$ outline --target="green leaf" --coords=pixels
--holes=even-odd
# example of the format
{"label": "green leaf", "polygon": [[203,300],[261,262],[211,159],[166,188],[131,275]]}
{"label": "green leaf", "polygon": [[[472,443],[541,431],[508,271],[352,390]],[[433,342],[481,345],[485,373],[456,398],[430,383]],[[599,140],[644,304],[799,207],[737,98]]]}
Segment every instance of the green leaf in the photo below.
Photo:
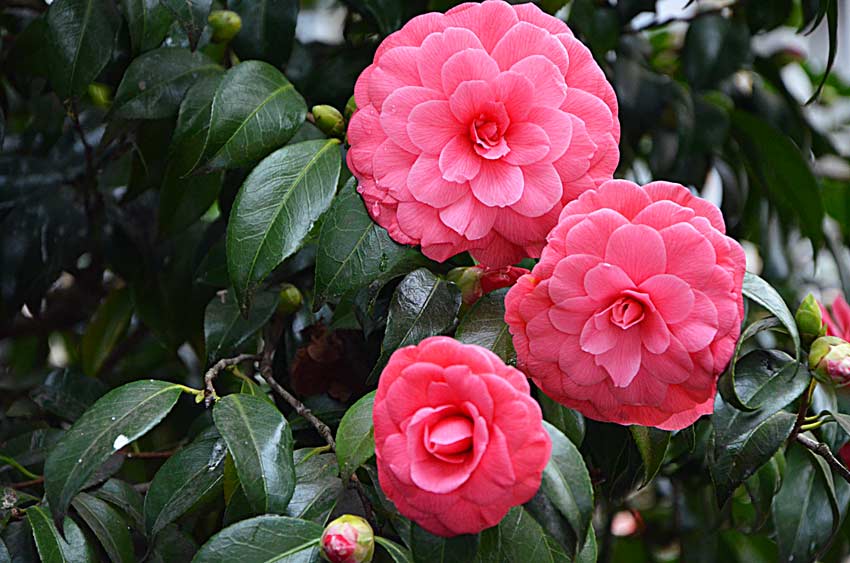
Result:
{"label": "green leaf", "polygon": [[11,556],[3,540],[0,538],[0,563],[11,563],[12,561]]}
{"label": "green leaf", "polygon": [[744,296],[763,307],[780,321],[788,332],[794,345],[796,353],[795,357],[799,359],[801,346],[799,335],[793,315],[778,292],[760,277],[747,271],[744,276],[742,292]]}
{"label": "green leaf", "polygon": [[279,300],[279,293],[275,291],[259,292],[255,297],[247,318],[243,317],[240,310],[234,294],[229,291],[225,297],[215,296],[206,307],[204,321],[204,332],[209,365],[220,359],[231,355],[263,326],[270,319],[276,308]]}
{"label": "green leaf", "polygon": [[144,563],[184,563],[191,560],[198,550],[198,546],[189,534],[180,530],[176,525],[169,525],[153,540],[151,548],[151,555]]}
{"label": "green leaf", "polygon": [[[823,236],[821,225],[824,213],[822,199],[817,180],[800,150],[790,138],[765,121],[747,112],[736,110],[732,112],[733,134],[741,149],[751,180],[777,207],[787,217],[795,218],[805,236],[809,237],[817,248],[822,242]],[[770,289],[771,300],[777,293],[764,282],[765,289]],[[748,280],[745,276],[744,287],[748,287]],[[791,336],[797,335],[795,327]]]}
{"label": "green leaf", "polygon": [[780,491],[774,498],[772,507],[773,521],[776,531],[776,539],[779,549],[779,562],[803,561],[814,561],[825,548],[834,533],[836,524],[833,512],[825,508],[831,504],[829,489],[830,484],[811,453],[799,446],[792,446],[786,456],[787,465],[784,479]]}
{"label": "green leaf", "polygon": [[682,66],[689,83],[698,89],[710,88],[732,74],[747,62],[750,56],[750,34],[745,22],[715,14],[709,14],[694,20],[688,28],[682,53]]}
{"label": "green leaf", "polygon": [[553,425],[572,441],[577,447],[581,447],[585,433],[585,424],[583,415],[577,411],[568,408],[556,402],[539,390],[536,391],[536,398],[541,407],[544,419]]}
{"label": "green leaf", "polygon": [[65,518],[63,525],[65,535],[64,539],[44,509],[38,506],[31,506],[26,512],[29,525],[42,563],[87,563],[96,561],[91,548],[86,542],[83,532],[71,518]]}
{"label": "green leaf", "polygon": [[113,4],[105,0],[57,0],[49,6],[46,18],[50,48],[49,65],[49,73],[52,86],[60,96],[65,98],[81,94],[100,73],[111,59],[118,23]]}
{"label": "green leaf", "polygon": [[492,351],[507,363],[515,362],[516,354],[507,324],[504,320],[505,312],[504,298],[509,288],[502,288],[481,297],[462,319],[455,334],[455,338],[463,343],[479,345]]}
{"label": "green leaf", "polygon": [[598,550],[595,533],[592,524],[588,531],[587,537],[585,541],[584,546],[579,554],[574,559],[574,563],[596,563],[598,556]]}
{"label": "green leaf", "polygon": [[143,380],[127,384],[111,391],[96,402],[66,433],[51,451],[45,463],[45,491],[54,517],[59,519],[64,515],[71,500],[109,456],[146,433],[164,418],[174,405],[182,392],[181,386],[163,381]]}
{"label": "green leaf", "polygon": [[192,561],[196,563],[231,563],[235,561],[243,563],[312,563],[318,556],[318,544],[323,530],[322,526],[308,521],[273,515],[265,515],[242,521],[226,528],[212,537],[198,552]]}
{"label": "green leaf", "polygon": [[239,394],[232,394],[220,399],[214,407],[213,416],[216,426],[221,433],[233,458],[242,488],[253,510],[260,514],[273,513],[284,514],[295,489],[295,470],[293,456],[293,440],[289,424],[276,407],[257,397]]}
{"label": "green leaf", "polygon": [[564,517],[569,524],[573,543],[570,547],[573,553],[580,552],[590,528],[594,505],[592,484],[583,458],[574,444],[554,426],[544,421],[544,427],[552,440],[552,455],[542,475],[541,490]]}
{"label": "green leaf", "polygon": [[118,508],[125,513],[134,527],[141,532],[145,531],[143,509],[144,511],[144,500],[140,493],[135,490],[132,485],[124,481],[117,479],[109,479],[99,488],[93,492],[94,496],[106,501]]}
{"label": "green leaf", "polygon": [[790,434],[796,418],[793,414],[781,410],[773,411],[765,409],[752,412],[739,411],[718,397],[715,403],[715,411],[711,418],[714,433],[709,444],[708,453],[709,470],[714,483],[718,504],[722,507],[737,487],[753,474],[758,468],[769,461],[774,454],[784,443]]}
{"label": "green leaf", "polygon": [[351,474],[359,467],[374,455],[375,449],[372,415],[376,390],[361,398],[347,410],[339,425],[336,437],[336,454],[343,480],[347,481]]}
{"label": "green leaf", "polygon": [[425,264],[425,260],[420,253],[407,246],[397,244],[389,236],[386,230],[375,223],[368,214],[362,199],[356,191],[356,181],[353,177],[342,188],[323,219],[316,256],[315,291],[314,303],[318,305],[330,299],[338,298],[347,292],[377,282],[385,282]]}
{"label": "green leaf", "polygon": [[836,58],[838,47],[838,0],[821,0],[821,4],[826,4],[826,14],[828,29],[828,34],[829,46],[826,67],[817,88],[811,97],[806,103],[807,105],[818,99],[828,79]]}
{"label": "green leaf", "polygon": [[374,383],[393,352],[398,348],[416,344],[428,337],[447,333],[453,326],[461,304],[461,292],[457,286],[439,278],[426,269],[422,268],[412,272],[405,277],[396,289],[390,305],[380,357],[366,383]]}
{"label": "green leaf", "polygon": [[135,561],[133,545],[126,520],[119,512],[106,502],[86,493],[79,493],[72,503],[77,512],[96,536],[113,563],[122,563]]}
{"label": "green leaf", "polygon": [[265,61],[277,67],[284,67],[289,59],[295,35],[295,30],[299,7],[299,0],[233,0],[227,4],[229,9],[241,15],[242,23],[241,30],[233,40],[232,46],[242,60],[256,59]]}
{"label": "green leaf", "polygon": [[396,0],[348,0],[349,3],[362,13],[367,15],[374,19],[383,35],[387,35],[401,28],[402,25],[409,17],[405,9],[405,2],[400,2]]}
{"label": "green leaf", "polygon": [[343,483],[339,477],[339,470],[336,456],[332,453],[315,454],[315,449],[309,448],[294,451],[294,457],[296,477],[296,484],[292,498],[287,507],[286,515],[297,518],[323,523],[333,509],[343,490]]}
{"label": "green leaf", "polygon": [[[496,561],[501,561],[545,563],[568,563],[570,559],[561,545],[556,542],[529,514],[523,507],[514,507],[496,527],[490,528],[481,533],[480,548],[475,563],[484,563]],[[592,542],[585,542],[586,546]]]}
{"label": "green leaf", "polygon": [[47,411],[66,420],[74,421],[79,417],[107,391],[108,387],[99,380],[86,376],[71,368],[53,371],[45,379],[44,383],[31,392],[30,396],[34,402]]}
{"label": "green leaf", "polygon": [[188,175],[199,163],[204,151],[209,130],[212,105],[216,92],[224,77],[220,72],[203,76],[188,90],[180,105],[177,122],[170,148],[171,158],[181,165],[174,171],[179,173],[182,178]]}
{"label": "green leaf", "polygon": [[785,453],[779,449],[771,459],[746,480],[744,484],[756,513],[752,529],[758,529],[766,522],[770,515],[773,498],[780,489],[782,483],[786,465]]}
{"label": "green leaf", "polygon": [[411,529],[410,547],[414,563],[467,563],[474,558],[478,548],[479,539],[478,535],[462,535],[448,538],[437,536],[428,532],[414,523]]}
{"label": "green leaf", "polygon": [[95,312],[83,336],[81,346],[81,361],[84,374],[91,376],[96,376],[116,344],[123,336],[129,324],[133,309],[133,305],[130,291],[126,288],[121,288],[113,291],[106,297]]}
{"label": "green leaf", "polygon": [[283,145],[294,135],[306,118],[306,102],[281,72],[269,64],[259,61],[247,61],[232,68],[227,72],[216,93],[212,106],[210,128],[204,152],[205,170],[246,166],[255,163]]}
{"label": "green leaf", "polygon": [[121,6],[128,27],[133,53],[137,55],[155,48],[161,45],[167,34],[173,20],[172,16],[162,3],[158,0],[121,0]]}
{"label": "green leaf", "polygon": [[154,537],[168,525],[184,514],[206,495],[220,488],[223,477],[224,462],[227,451],[224,440],[217,436],[202,435],[201,437],[179,451],[167,460],[157,472],[145,497],[144,508],[145,528],[149,537]]}
{"label": "green leaf", "polygon": [[170,160],[166,167],[160,193],[159,229],[164,235],[172,235],[180,232],[190,227],[209,210],[216,201],[222,186],[224,175],[220,172],[192,175],[184,178],[180,176],[186,167],[186,160],[178,160],[185,157],[187,153],[182,153]]}
{"label": "green leaf", "polygon": [[242,309],[246,309],[255,288],[273,269],[298,249],[318,218],[329,206],[335,192],[340,172],[341,159],[337,140],[309,141],[285,147],[269,155],[250,174],[239,191],[232,209],[227,234],[227,255],[230,278]]}
{"label": "green leaf", "polygon": [[[752,410],[760,408],[767,408],[774,411],[785,406],[797,397],[808,387],[811,376],[809,370],[796,362],[784,352],[776,350],[754,350],[738,360],[734,367],[734,372],[730,368],[729,375],[724,376],[726,384],[720,387],[725,399],[729,394],[738,401],[728,401],[741,410]],[[729,391],[728,384],[732,382],[732,373],[734,373],[734,389]]]}
{"label": "green leaf", "polygon": [[197,46],[198,41],[205,27],[212,4],[212,0],[160,0],[165,7],[172,13],[188,36],[191,49],[194,51]]}
{"label": "green leaf", "polygon": [[193,53],[184,48],[162,47],[145,53],[132,61],[127,69],[117,90],[113,110],[115,117],[125,119],[155,119],[171,117],[177,113],[183,98],[189,88],[198,80],[204,76],[221,72],[221,67],[201,53]]}
{"label": "green leaf", "polygon": [[375,542],[385,550],[392,559],[394,563],[413,563],[413,559],[409,550],[390,540],[379,536],[375,536]]}
{"label": "green leaf", "polygon": [[665,457],[666,452],[671,438],[671,433],[659,429],[640,426],[630,426],[629,428],[638,450],[643,461],[644,471],[644,478],[641,486],[645,486],[653,479],[660,469]]}

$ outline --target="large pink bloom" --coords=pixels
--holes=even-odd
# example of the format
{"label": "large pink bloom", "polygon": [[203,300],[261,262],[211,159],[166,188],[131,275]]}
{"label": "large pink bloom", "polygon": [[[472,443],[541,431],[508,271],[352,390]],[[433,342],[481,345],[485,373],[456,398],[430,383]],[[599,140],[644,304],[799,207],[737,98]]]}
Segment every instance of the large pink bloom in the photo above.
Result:
{"label": "large pink bloom", "polygon": [[746,259],[740,244],[724,235],[725,225],[718,209],[677,184],[655,181],[642,188],[629,181],[611,180],[566,206],[533,273],[522,277],[506,296],[506,316],[521,365],[550,397],[597,420],[674,429],[683,428],[712,411],[717,377],[731,359],[743,314],[742,285]]}
{"label": "large pink bloom", "polygon": [[348,127],[350,147],[347,160],[371,215],[400,244],[421,244],[423,253],[439,262],[466,250],[488,266],[510,265],[527,256],[537,257],[564,204],[611,177],[618,161],[619,126],[615,93],[587,49],[579,42],[565,24],[531,4],[513,6],[499,0],[459,5],[445,14],[430,13],[414,18],[380,45],[373,62],[360,76],[354,89],[358,109]]}
{"label": "large pink bloom", "polygon": [[542,472],[549,459],[551,448],[549,436],[543,428],[540,407],[530,396],[527,380],[521,372],[504,364],[495,354],[479,346],[462,344],[448,337],[431,337],[414,346],[399,349],[393,354],[380,379],[373,410],[377,464],[381,488],[402,514],[432,533],[445,536],[477,532],[497,524],[511,508],[530,500],[539,488]]}

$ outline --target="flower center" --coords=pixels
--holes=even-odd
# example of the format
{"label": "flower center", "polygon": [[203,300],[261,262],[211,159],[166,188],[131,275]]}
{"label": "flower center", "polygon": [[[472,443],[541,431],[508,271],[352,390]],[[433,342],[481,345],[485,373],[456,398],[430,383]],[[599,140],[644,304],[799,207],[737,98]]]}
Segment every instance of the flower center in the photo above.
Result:
{"label": "flower center", "polygon": [[610,319],[612,323],[623,329],[627,329],[643,320],[644,316],[643,305],[638,301],[630,297],[620,297],[612,306],[610,312]]}
{"label": "flower center", "polygon": [[453,415],[442,419],[425,429],[424,440],[427,451],[443,461],[454,463],[461,463],[466,458],[465,454],[471,450],[473,445],[473,435],[474,427],[473,423],[468,417],[460,415]]}

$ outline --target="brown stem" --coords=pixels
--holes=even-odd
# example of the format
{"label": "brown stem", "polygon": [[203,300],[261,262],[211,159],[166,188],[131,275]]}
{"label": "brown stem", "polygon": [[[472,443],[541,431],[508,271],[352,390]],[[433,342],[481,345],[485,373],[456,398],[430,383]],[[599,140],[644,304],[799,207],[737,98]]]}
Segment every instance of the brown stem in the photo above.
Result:
{"label": "brown stem", "polygon": [[26,481],[19,482],[17,483],[13,483],[7,486],[13,489],[22,489],[45,483],[44,482],[44,477],[38,477],[38,478]]}
{"label": "brown stem", "polygon": [[205,405],[208,409],[217,395],[213,383],[220,372],[229,367],[235,366],[245,361],[255,361],[260,358],[255,354],[241,354],[235,357],[222,359],[217,362],[205,373],[204,380],[205,387],[204,392],[204,399]]}
{"label": "brown stem", "polygon": [[128,459],[166,459],[174,455],[177,450],[169,450],[165,451],[140,452],[126,451],[119,451],[118,453],[125,456]]}
{"label": "brown stem", "polygon": [[[812,377],[810,384],[805,393],[801,396],[795,424],[787,442],[794,440],[800,432],[800,430],[805,421],[806,414],[807,414],[813,393],[818,382]],[[799,369],[806,369],[802,365]]]}
{"label": "brown stem", "polygon": [[796,441],[814,453],[824,458],[831,467],[846,481],[850,484],[850,470],[836,458],[831,450],[825,443],[816,441],[803,434],[796,434]]}

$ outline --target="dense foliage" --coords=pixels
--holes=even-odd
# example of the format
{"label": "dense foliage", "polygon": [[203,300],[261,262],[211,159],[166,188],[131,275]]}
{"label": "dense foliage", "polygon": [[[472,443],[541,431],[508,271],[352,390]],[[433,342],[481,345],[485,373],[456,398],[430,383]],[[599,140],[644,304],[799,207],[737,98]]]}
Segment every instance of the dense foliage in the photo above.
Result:
{"label": "dense foliage", "polygon": [[[831,264],[850,295],[850,269],[844,237],[850,230],[850,151],[816,118],[847,99],[850,88],[828,72],[836,53],[840,0],[699,1],[684,19],[656,18],[654,0],[539,0],[538,6],[564,20],[590,49],[617,93],[621,131],[618,178],[677,181],[719,201],[730,237],[747,243],[751,271],[744,280],[747,313],[733,362],[721,377],[713,414],[680,431],[594,422],[534,389],[553,448],[538,495],[480,534],[441,538],[401,516],[378,487],[372,419],[375,384],[394,350],[439,334],[486,347],[510,365],[517,359],[504,317],[505,288],[471,298],[467,279],[450,270],[474,265],[467,253],[438,264],[413,247],[399,245],[371,219],[345,162],[344,122],[326,104],[349,117],[355,79],[369,65],[380,41],[417,14],[453,7],[451,0],[230,0],[6,0],[0,16],[0,386],[0,561],[316,561],[324,523],[343,513],[362,514],[375,530],[375,561],[839,561],[850,552],[850,474],[837,458],[850,433],[850,403],[828,380],[816,381],[808,367],[810,335],[799,331],[792,312],[812,286],[824,282],[811,263]],[[828,67],[813,68],[795,49],[767,50],[759,40],[778,28],[827,33]],[[345,10],[344,41],[332,44],[296,40],[297,16],[330,7]],[[787,86],[792,72],[805,93]]]}

